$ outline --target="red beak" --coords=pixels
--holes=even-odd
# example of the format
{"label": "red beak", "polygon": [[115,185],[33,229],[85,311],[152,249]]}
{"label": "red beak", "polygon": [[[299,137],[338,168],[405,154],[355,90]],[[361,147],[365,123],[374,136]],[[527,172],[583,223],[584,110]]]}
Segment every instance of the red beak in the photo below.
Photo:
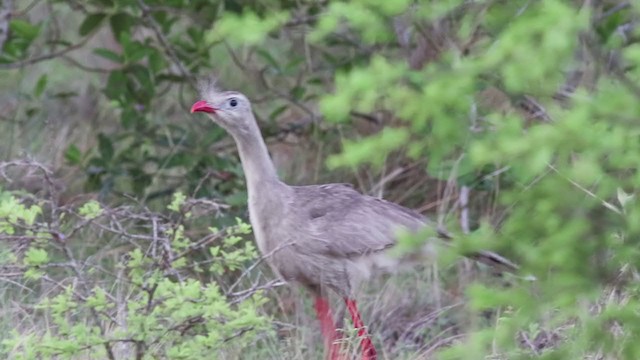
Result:
{"label": "red beak", "polygon": [[193,104],[190,111],[191,113],[198,112],[215,113],[216,109],[209,105],[206,101],[202,100]]}

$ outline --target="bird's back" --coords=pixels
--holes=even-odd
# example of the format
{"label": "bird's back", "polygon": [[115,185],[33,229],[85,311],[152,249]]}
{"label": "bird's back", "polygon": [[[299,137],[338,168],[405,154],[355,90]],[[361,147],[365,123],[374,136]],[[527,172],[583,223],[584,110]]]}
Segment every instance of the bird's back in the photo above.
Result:
{"label": "bird's back", "polygon": [[304,226],[304,233],[306,234],[305,245],[315,252],[342,258],[350,258],[367,255],[387,249],[395,244],[398,233],[401,229],[412,231],[417,231],[425,225],[425,219],[420,214],[393,203],[359,193],[349,185],[343,184],[327,184],[323,185],[299,186],[293,187],[294,199],[292,206],[299,223]]}
{"label": "bird's back", "polygon": [[[273,257],[272,264],[285,279],[299,281],[311,287],[325,285],[341,293],[347,292],[374,269],[391,270],[397,266],[397,260],[390,257],[385,250],[395,245],[398,233],[402,230],[416,232],[425,226],[425,218],[419,214],[396,204],[359,193],[349,185],[341,184],[326,184],[327,185],[292,186],[287,193],[286,212],[282,218],[280,229],[266,236],[277,237],[279,242],[290,242],[288,246]],[[280,230],[286,228],[286,235]]]}
{"label": "bird's back", "polygon": [[[264,210],[256,217],[271,218],[273,225],[265,228],[262,235],[270,245],[267,251],[278,250],[270,256],[270,264],[283,278],[300,282],[311,288],[327,287],[332,288],[342,295],[346,295],[361,281],[365,279],[375,270],[393,271],[404,265],[406,259],[399,259],[386,250],[394,246],[401,232],[416,233],[431,225],[425,217],[416,212],[391,202],[362,194],[346,184],[333,184],[302,186],[288,186],[283,184],[282,197],[277,215],[265,203]],[[512,269],[518,268],[507,259],[487,251],[467,255],[481,261]],[[427,242],[417,256],[434,255],[434,242]]]}

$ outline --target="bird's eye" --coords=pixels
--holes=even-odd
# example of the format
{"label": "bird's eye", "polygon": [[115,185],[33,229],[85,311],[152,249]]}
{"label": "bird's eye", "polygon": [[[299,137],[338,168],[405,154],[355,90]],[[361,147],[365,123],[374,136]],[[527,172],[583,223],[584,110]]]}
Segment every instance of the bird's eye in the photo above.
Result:
{"label": "bird's eye", "polygon": [[231,107],[235,107],[239,104],[238,103],[237,99],[233,98],[229,100],[229,104]]}

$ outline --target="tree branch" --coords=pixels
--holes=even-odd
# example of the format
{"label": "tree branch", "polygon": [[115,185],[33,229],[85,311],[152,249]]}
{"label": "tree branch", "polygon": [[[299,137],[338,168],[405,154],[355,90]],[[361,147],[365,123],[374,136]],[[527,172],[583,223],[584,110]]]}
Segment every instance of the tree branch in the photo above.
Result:
{"label": "tree branch", "polygon": [[6,42],[9,36],[9,23],[11,18],[13,7],[13,0],[2,0],[0,3],[0,55],[2,54],[5,42]]}
{"label": "tree branch", "polygon": [[92,36],[88,36],[80,42],[76,44],[66,47],[65,49],[40,56],[35,57],[12,63],[4,64],[0,64],[0,70],[16,69],[31,65],[58,57],[62,56],[83,46],[84,46],[91,37]]}
{"label": "tree branch", "polygon": [[158,41],[167,54],[178,68],[181,74],[195,90],[197,87],[193,74],[189,71],[177,55],[167,39],[162,32],[160,25],[156,22],[154,18],[150,16],[152,9],[142,0],[138,0],[138,4],[142,12],[143,21],[154,33]]}

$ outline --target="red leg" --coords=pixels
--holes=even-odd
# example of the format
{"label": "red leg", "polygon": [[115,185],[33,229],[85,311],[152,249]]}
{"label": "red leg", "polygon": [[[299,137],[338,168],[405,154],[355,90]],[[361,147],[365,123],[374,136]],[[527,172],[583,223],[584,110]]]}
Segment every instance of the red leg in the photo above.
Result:
{"label": "red leg", "polygon": [[335,342],[340,338],[334,324],[330,308],[329,303],[325,298],[318,296],[315,301],[315,308],[319,322],[320,320],[321,329],[325,342],[326,347],[329,349],[329,358],[332,360],[336,360],[340,359],[339,354],[340,345]]}
{"label": "red leg", "polygon": [[363,358],[363,360],[377,360],[377,354],[376,350],[366,329],[357,308],[356,301],[345,297],[345,302],[353,320],[354,326],[358,331],[358,335],[361,339],[361,343]]}

